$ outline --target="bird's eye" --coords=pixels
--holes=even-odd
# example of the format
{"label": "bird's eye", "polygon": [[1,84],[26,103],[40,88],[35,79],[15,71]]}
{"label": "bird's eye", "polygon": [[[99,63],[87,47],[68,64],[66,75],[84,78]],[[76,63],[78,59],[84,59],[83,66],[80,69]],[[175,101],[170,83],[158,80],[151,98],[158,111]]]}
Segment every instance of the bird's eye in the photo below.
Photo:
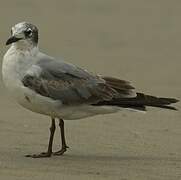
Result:
{"label": "bird's eye", "polygon": [[25,31],[25,35],[30,37],[32,34],[32,30],[30,28]]}

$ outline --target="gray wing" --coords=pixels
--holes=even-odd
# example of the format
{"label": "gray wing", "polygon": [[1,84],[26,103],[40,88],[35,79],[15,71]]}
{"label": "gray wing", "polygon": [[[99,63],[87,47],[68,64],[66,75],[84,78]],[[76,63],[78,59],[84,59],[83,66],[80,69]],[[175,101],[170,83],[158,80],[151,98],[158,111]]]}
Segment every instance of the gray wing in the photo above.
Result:
{"label": "gray wing", "polygon": [[[25,86],[33,90],[39,94],[56,100],[60,100],[63,104],[67,105],[86,104],[94,104],[98,102],[104,101],[108,101],[116,97],[122,97],[126,96],[127,97],[130,93],[132,87],[128,85],[126,81],[119,80],[123,86],[118,87],[114,81],[110,82],[110,78],[106,77],[105,79],[99,76],[95,76],[82,69],[75,66],[74,65],[48,58],[49,59],[44,59],[40,60],[37,64],[32,66],[29,70],[30,73],[27,72],[22,81]],[[114,78],[111,79],[115,80]]]}

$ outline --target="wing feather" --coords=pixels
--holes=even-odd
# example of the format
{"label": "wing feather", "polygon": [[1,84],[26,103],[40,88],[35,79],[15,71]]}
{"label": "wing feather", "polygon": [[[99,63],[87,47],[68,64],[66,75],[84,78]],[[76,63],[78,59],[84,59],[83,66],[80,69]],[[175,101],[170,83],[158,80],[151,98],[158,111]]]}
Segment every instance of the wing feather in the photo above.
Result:
{"label": "wing feather", "polygon": [[[48,61],[51,63],[45,62],[47,63],[42,66],[40,63],[36,65],[39,66],[41,70],[40,75],[39,73],[38,77],[35,71],[33,76],[32,72],[39,68],[31,67],[31,74],[26,74],[22,80],[23,85],[33,90],[39,94],[43,96],[49,97],[55,100],[61,100],[65,104],[69,104],[73,105],[78,104],[84,104],[82,103],[90,104],[98,102],[104,100],[111,100],[117,93],[117,91],[106,85],[105,81],[97,76],[94,76],[83,70],[74,66],[67,67],[69,65],[65,64],[60,64],[55,61]],[[53,62],[53,66],[56,68],[51,67]],[[66,68],[64,66],[66,65]]]}
{"label": "wing feather", "polygon": [[[109,77],[103,77],[94,75],[86,71],[71,64],[66,63],[62,61],[58,61],[54,59],[49,58],[45,59],[41,59],[34,65],[30,68],[22,80],[22,83],[27,87],[31,89],[41,95],[51,98],[55,100],[60,100],[63,104],[67,105],[86,104],[94,104],[103,101],[108,101],[114,98],[125,97],[129,97],[132,92],[133,88],[127,81],[125,81]],[[39,68],[35,68],[36,65]]]}

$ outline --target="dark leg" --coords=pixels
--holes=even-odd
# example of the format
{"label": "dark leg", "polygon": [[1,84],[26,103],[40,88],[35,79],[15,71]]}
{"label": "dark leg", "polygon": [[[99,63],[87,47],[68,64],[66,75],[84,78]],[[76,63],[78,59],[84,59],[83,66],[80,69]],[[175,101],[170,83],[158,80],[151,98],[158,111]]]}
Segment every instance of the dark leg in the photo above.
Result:
{"label": "dark leg", "polygon": [[48,148],[47,152],[39,153],[41,154],[26,155],[26,157],[38,158],[49,157],[51,156],[52,152],[52,147],[53,143],[54,133],[56,128],[55,124],[55,120],[56,119],[52,118],[52,123],[50,129],[50,135]]}
{"label": "dark leg", "polygon": [[59,119],[59,124],[61,135],[61,140],[62,146],[61,150],[60,150],[52,154],[55,155],[63,155],[64,153],[64,151],[65,153],[68,147],[66,144],[65,136],[64,129],[64,123],[63,119]]}

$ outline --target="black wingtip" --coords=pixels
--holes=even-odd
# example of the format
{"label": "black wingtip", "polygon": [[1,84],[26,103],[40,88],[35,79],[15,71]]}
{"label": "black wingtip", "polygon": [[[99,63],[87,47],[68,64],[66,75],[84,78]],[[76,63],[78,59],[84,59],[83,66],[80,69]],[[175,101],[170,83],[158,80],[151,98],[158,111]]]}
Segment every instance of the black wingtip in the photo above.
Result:
{"label": "black wingtip", "polygon": [[178,99],[174,99],[176,104],[178,102],[180,101]]}
{"label": "black wingtip", "polygon": [[171,103],[169,104],[174,103],[180,102],[179,101],[179,100],[174,98],[168,98],[168,101]]}
{"label": "black wingtip", "polygon": [[160,107],[163,108],[173,110],[178,111],[178,109],[172,106],[164,106]]}

